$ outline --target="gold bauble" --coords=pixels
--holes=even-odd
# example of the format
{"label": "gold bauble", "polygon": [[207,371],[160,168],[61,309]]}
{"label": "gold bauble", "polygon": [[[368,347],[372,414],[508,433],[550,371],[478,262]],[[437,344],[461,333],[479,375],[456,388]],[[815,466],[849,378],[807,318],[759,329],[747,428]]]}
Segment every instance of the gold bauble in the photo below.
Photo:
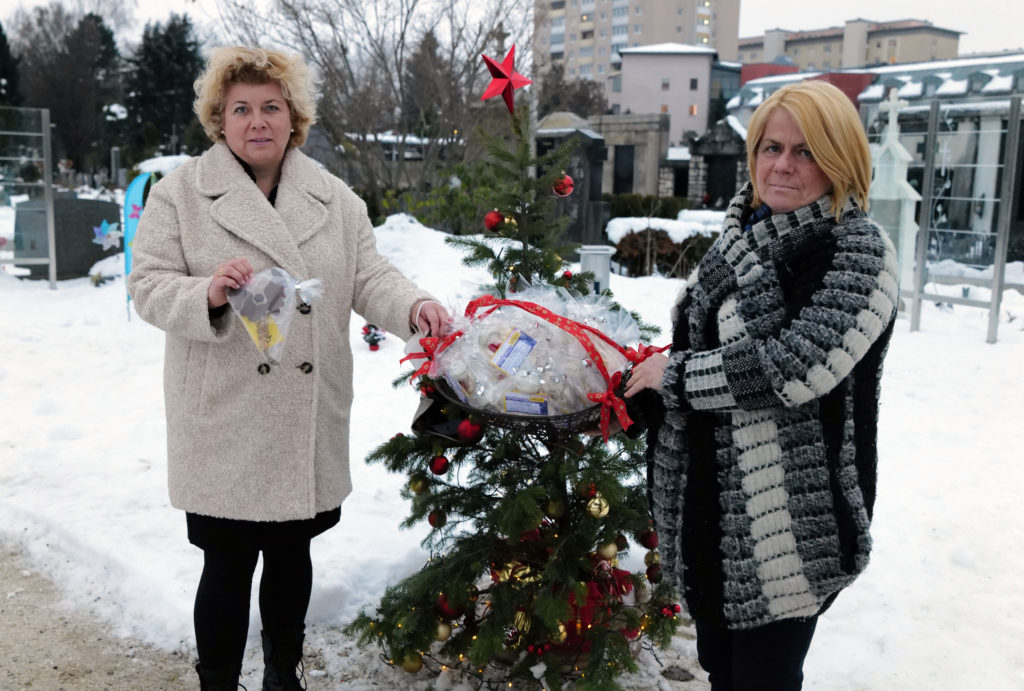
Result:
{"label": "gold bauble", "polygon": [[567,638],[567,633],[564,623],[559,622],[556,629],[549,637],[552,642],[557,644],[561,644],[565,642]]}
{"label": "gold bauble", "polygon": [[446,622],[442,621],[438,622],[434,637],[434,641],[443,642],[449,639],[452,632],[452,627]]}
{"label": "gold bauble", "polygon": [[428,480],[423,476],[418,474],[411,477],[408,483],[409,490],[416,494],[421,494],[428,490]]}
{"label": "gold bauble", "polygon": [[401,667],[407,672],[414,674],[420,670],[423,666],[422,656],[416,653],[410,653],[402,660]]}
{"label": "gold bauble", "polygon": [[553,498],[548,500],[545,510],[545,514],[550,518],[557,520],[563,516],[565,512],[565,503],[560,499]]}
{"label": "gold bauble", "polygon": [[602,496],[600,492],[596,492],[594,496],[588,501],[587,506],[588,513],[595,518],[603,518],[608,515],[610,507],[608,501]]}
{"label": "gold bauble", "polygon": [[612,541],[613,542],[606,542],[599,545],[596,551],[599,556],[603,559],[610,562],[616,558],[618,551],[616,543]]}
{"label": "gold bauble", "polygon": [[646,553],[644,560],[645,564],[649,566],[661,563],[660,555],[657,551],[651,550]]}

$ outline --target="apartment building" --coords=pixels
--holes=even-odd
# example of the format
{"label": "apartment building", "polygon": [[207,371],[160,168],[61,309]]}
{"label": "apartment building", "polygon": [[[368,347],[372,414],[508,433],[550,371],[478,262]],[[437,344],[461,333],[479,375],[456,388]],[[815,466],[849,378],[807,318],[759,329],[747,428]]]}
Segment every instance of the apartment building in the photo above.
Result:
{"label": "apartment building", "polygon": [[737,60],[745,64],[768,63],[785,56],[801,71],[824,71],[881,65],[923,62],[956,58],[959,51],[959,37],[962,32],[935,27],[931,22],[911,19],[886,22],[875,22],[863,19],[847,20],[844,26],[805,31],[769,30],[764,35],[738,39]]}
{"label": "apartment building", "polygon": [[535,74],[540,75],[553,64],[564,64],[566,79],[592,79],[602,84],[611,112],[623,112],[621,50],[654,44],[677,43],[713,49],[721,60],[735,60],[737,53],[740,0],[535,0],[534,9],[535,34],[533,62]]}

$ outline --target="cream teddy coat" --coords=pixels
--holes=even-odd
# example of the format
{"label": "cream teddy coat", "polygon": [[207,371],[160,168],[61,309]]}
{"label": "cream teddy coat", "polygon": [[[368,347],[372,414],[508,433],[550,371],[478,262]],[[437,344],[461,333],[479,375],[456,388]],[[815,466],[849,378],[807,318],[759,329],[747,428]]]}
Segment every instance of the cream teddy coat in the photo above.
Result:
{"label": "cream teddy coat", "polygon": [[[173,507],[210,516],[263,521],[303,519],[339,506],[351,490],[348,450],[353,371],[349,324],[352,310],[399,337],[410,337],[409,312],[418,299],[430,298],[378,253],[364,203],[342,181],[323,171],[299,150],[289,149],[284,159],[275,205],[271,205],[226,146],[220,142],[199,157],[191,159],[152,187],[133,245],[134,265],[126,283],[141,318],[166,332],[164,385],[167,425],[169,491]],[[218,263],[247,257],[256,272],[278,265],[298,280],[319,278],[326,290],[320,301],[294,315],[279,364],[260,375],[261,355],[232,311],[211,318],[206,293]]]}

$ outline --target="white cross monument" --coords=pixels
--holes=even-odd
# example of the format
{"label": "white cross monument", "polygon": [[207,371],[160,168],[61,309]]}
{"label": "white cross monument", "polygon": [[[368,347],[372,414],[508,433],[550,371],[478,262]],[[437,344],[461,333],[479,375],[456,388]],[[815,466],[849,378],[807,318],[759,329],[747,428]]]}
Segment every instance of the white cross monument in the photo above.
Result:
{"label": "white cross monument", "polygon": [[907,168],[913,157],[899,141],[898,113],[909,103],[898,98],[897,89],[889,90],[889,97],[879,105],[880,111],[888,113],[888,124],[882,141],[873,154],[874,177],[869,190],[870,211],[872,218],[887,230],[897,249],[899,264],[899,274],[902,290],[912,290],[915,255],[915,243],[918,226],[915,221],[915,209],[922,196],[907,182]]}

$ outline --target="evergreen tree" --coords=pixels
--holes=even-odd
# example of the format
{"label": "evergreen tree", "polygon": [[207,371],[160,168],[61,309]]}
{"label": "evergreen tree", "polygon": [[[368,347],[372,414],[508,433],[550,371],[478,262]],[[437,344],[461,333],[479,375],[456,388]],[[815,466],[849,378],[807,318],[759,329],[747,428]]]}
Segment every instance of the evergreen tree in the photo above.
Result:
{"label": "evergreen tree", "polygon": [[596,81],[588,79],[580,79],[566,80],[564,64],[558,63],[551,66],[541,79],[538,112],[540,117],[559,111],[568,111],[585,118],[589,116],[603,114],[607,108],[607,101],[603,94],[601,84]]}
{"label": "evergreen tree", "polygon": [[180,154],[185,142],[189,143],[191,153],[197,153],[206,142],[194,129],[201,129],[193,116],[192,107],[195,96],[193,85],[204,65],[194,28],[188,15],[171,14],[167,23],[147,23],[141,41],[129,62],[129,68],[126,80],[126,103],[132,128],[129,157],[133,160],[140,160],[160,152],[167,154]]}
{"label": "evergreen tree", "polygon": [[77,171],[93,170],[106,160],[106,153],[98,150],[97,141],[101,131],[103,110],[116,96],[119,84],[119,56],[113,34],[99,15],[87,14],[78,18],[68,13],[59,4],[51,3],[50,7],[37,7],[24,16],[18,28],[16,40],[20,63],[19,76],[27,107],[48,108],[55,128],[55,152],[71,161]]}
{"label": "evergreen tree", "polygon": [[[613,689],[617,675],[636,668],[635,653],[647,640],[666,647],[679,622],[674,593],[661,579],[656,537],[651,524],[643,480],[646,464],[641,442],[617,434],[608,441],[584,433],[580,426],[599,425],[599,406],[558,418],[532,418],[490,413],[461,404],[443,377],[433,378],[422,369],[409,376],[425,396],[412,435],[398,434],[373,451],[368,460],[410,477],[404,494],[412,501],[405,527],[426,519],[433,529],[424,542],[432,557],[421,570],[387,589],[375,612],[364,612],[347,628],[365,644],[378,642],[391,662],[413,673],[425,665],[435,671],[444,666],[477,677],[482,687],[562,687],[568,681],[580,689]],[[495,283],[473,305],[509,304],[526,286],[560,289],[580,298],[586,294],[594,276],[566,272],[565,219],[555,217],[554,192],[567,193],[572,186],[562,171],[572,143],[538,158],[532,154],[526,117],[512,119],[513,138],[486,136],[492,165],[501,182],[493,192],[494,210],[485,217],[485,226],[498,237],[451,236],[445,241],[466,251],[465,265],[488,267]],[[648,549],[646,573],[630,573],[618,568],[617,558],[633,541]],[[439,352],[452,336],[420,340],[426,352]]]}
{"label": "evergreen tree", "polygon": [[22,101],[18,71],[19,60],[11,52],[7,36],[1,23],[0,26],[0,106],[20,106]]}

